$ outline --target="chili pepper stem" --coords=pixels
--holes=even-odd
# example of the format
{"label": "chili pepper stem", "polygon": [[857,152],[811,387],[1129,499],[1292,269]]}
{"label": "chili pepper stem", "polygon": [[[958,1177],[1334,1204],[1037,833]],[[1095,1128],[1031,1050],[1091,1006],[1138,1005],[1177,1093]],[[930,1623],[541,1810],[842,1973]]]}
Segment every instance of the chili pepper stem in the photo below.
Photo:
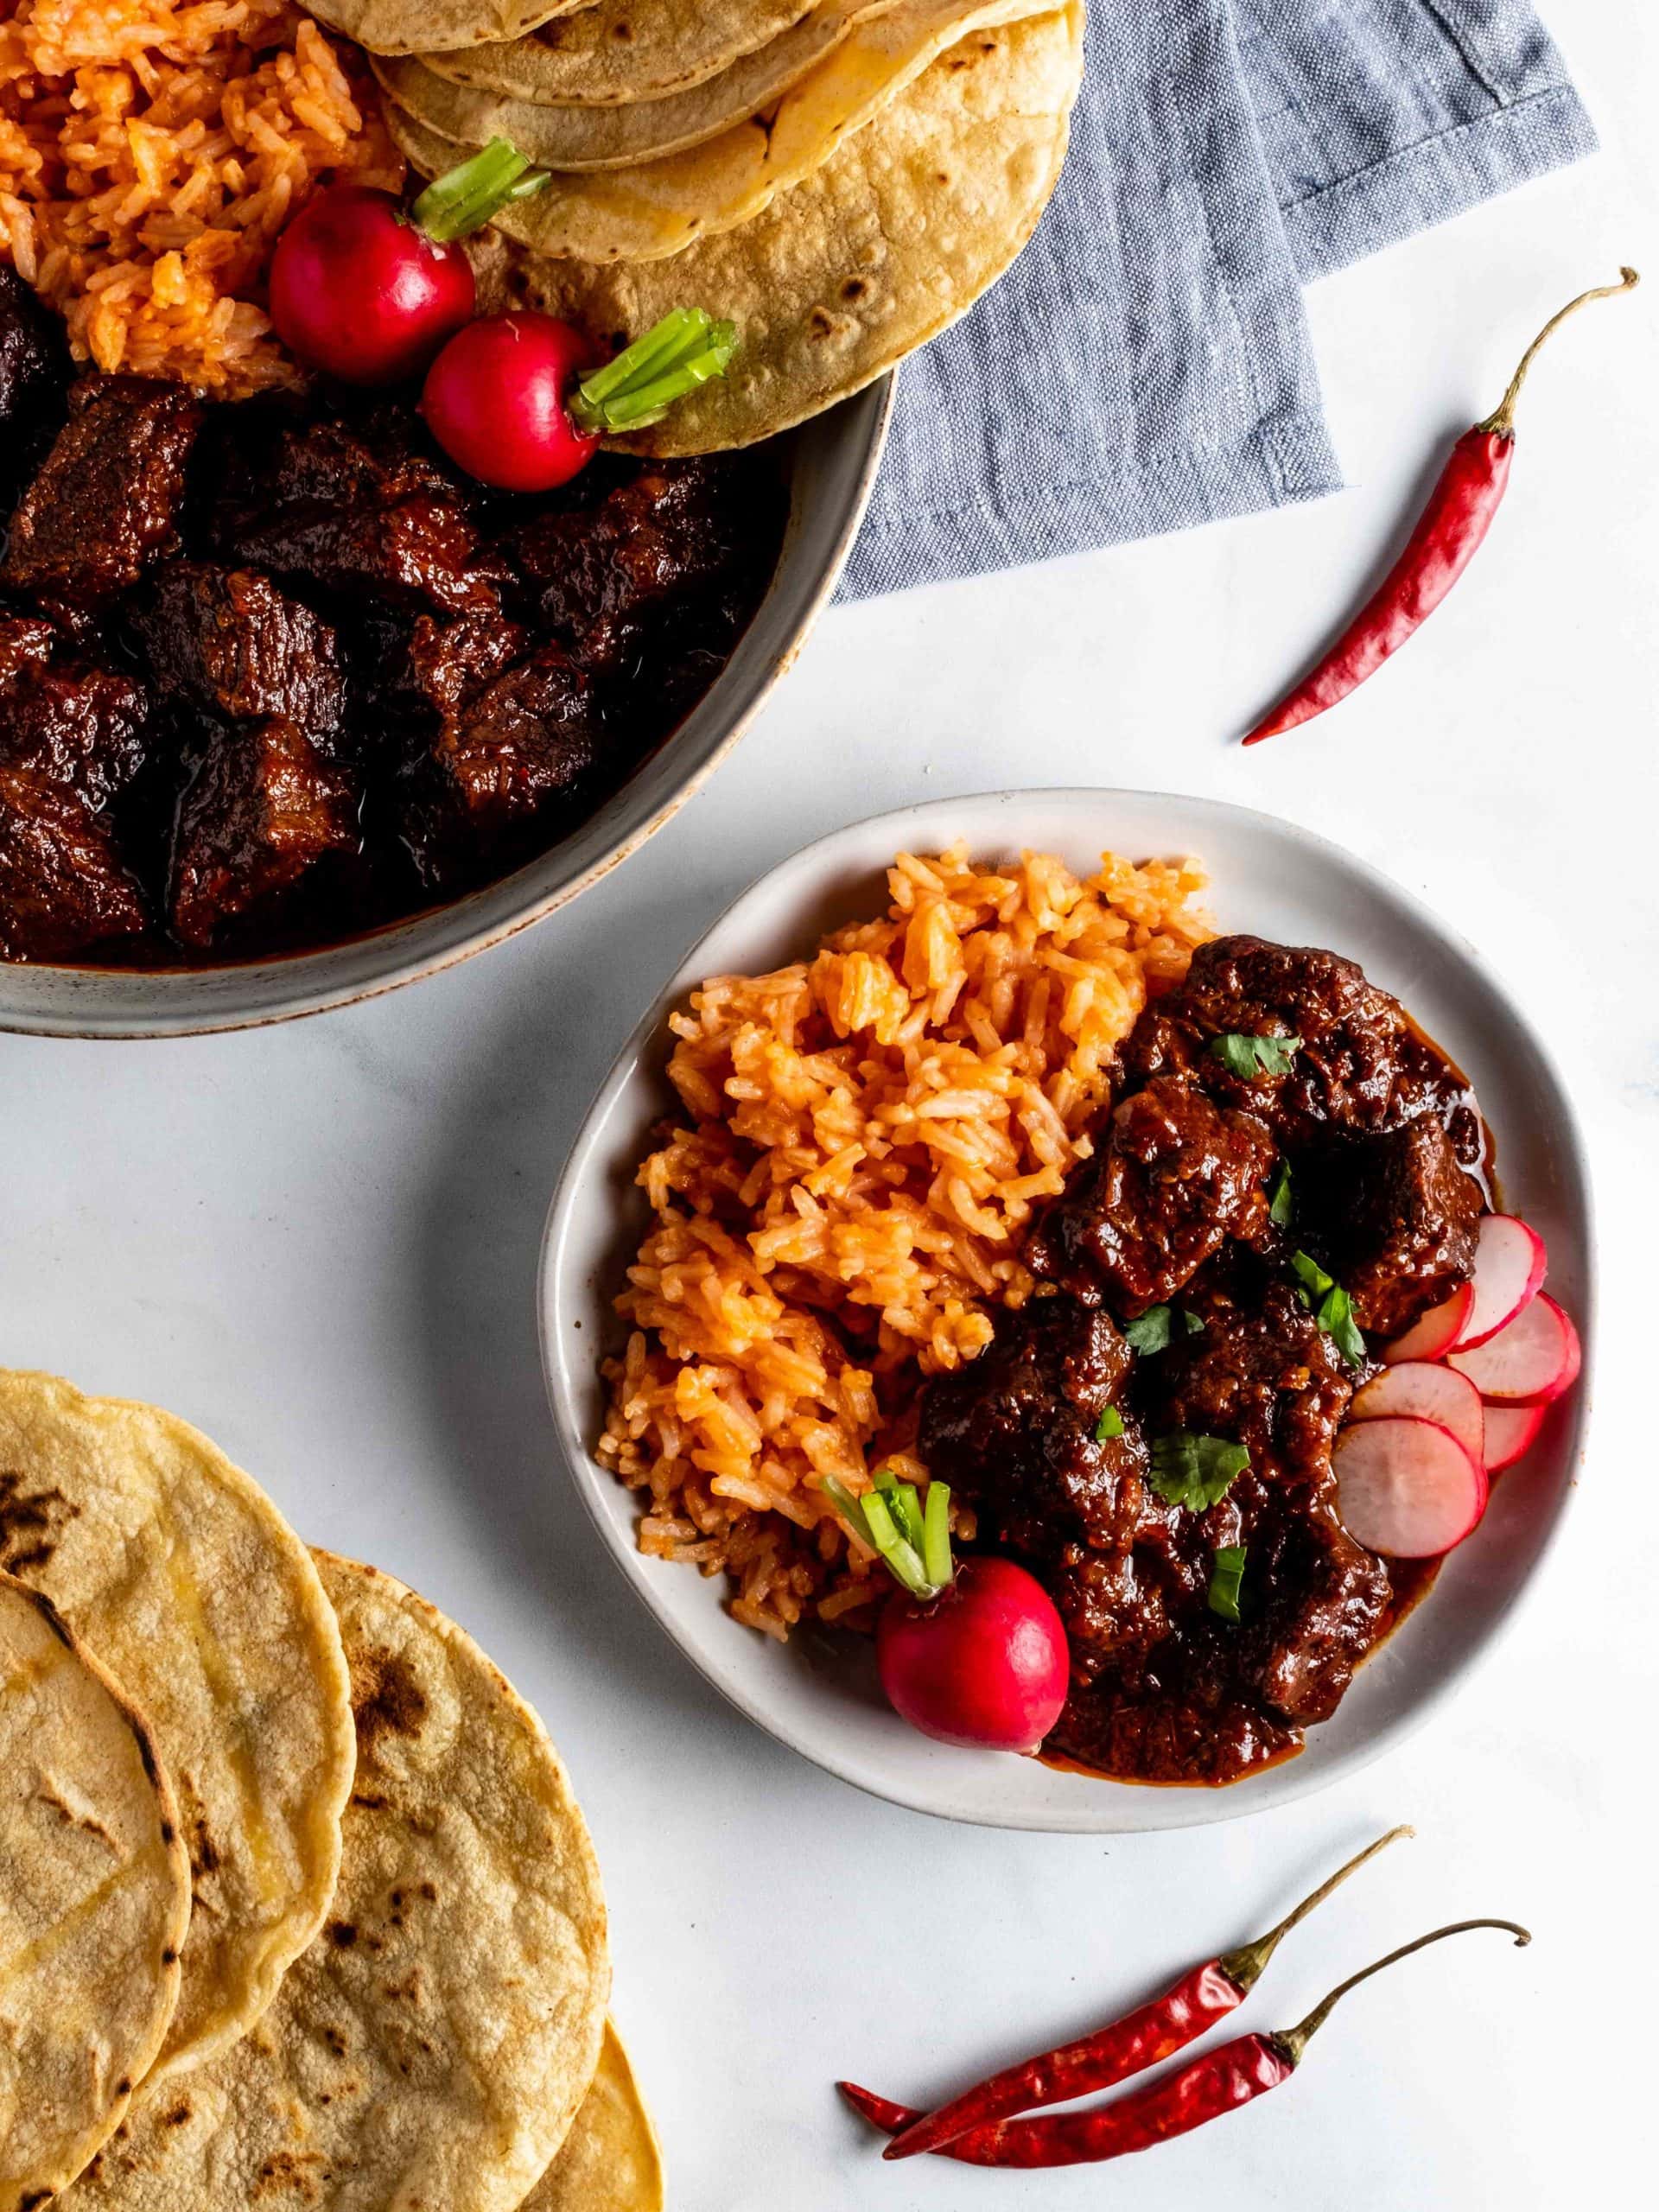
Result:
{"label": "chili pepper stem", "polygon": [[1274,2032],[1268,2039],[1281,2050],[1292,2066],[1299,2064],[1312,2037],[1323,2024],[1340,1999],[1356,1986],[1413,1954],[1447,1938],[1468,1931],[1484,1929],[1501,1929],[1513,1936],[1516,1948],[1526,1947],[1531,1941],[1530,1932],[1516,1923],[1497,1918],[1478,1918],[1446,1925],[1405,1944],[1347,1978],[1325,1996],[1295,2028]]}
{"label": "chili pepper stem", "polygon": [[1514,436],[1514,411],[1534,359],[1560,326],[1590,302],[1620,295],[1636,288],[1641,280],[1636,269],[1623,266],[1619,283],[1589,289],[1563,307],[1544,326],[1525,353],[1497,409],[1476,426],[1479,431],[1507,439]]}
{"label": "chili pepper stem", "polygon": [[1352,1874],[1395,1840],[1412,1837],[1415,1831],[1408,1825],[1400,1825],[1379,1837],[1323,1882],[1266,1935],[1222,1955],[1217,1961],[1221,1972],[1247,1993],[1262,1975],[1280,1942]]}

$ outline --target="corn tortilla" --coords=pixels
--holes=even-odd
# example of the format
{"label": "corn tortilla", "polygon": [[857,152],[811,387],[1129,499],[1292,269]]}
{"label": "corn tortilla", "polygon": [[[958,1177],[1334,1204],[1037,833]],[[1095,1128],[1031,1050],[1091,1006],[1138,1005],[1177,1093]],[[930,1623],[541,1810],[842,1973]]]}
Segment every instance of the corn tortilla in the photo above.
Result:
{"label": "corn tortilla", "polygon": [[555,19],[591,9],[595,0],[316,0],[308,11],[374,54],[401,54],[420,49],[463,49],[485,43],[515,40]]}
{"label": "corn tortilla", "polygon": [[528,253],[490,232],[471,249],[485,307],[526,305],[574,321],[607,346],[639,336],[671,308],[693,302],[736,320],[741,347],[727,374],[677,404],[661,423],[617,443],[626,450],[658,455],[691,454],[749,444],[797,424],[869,384],[962,315],[1011,264],[1034,228],[1060,173],[1082,62],[1083,10],[1081,6],[976,32],[960,41],[823,167],[740,230],[699,243],[670,261],[601,268]]}
{"label": "corn tortilla", "polygon": [[613,2023],[607,2021],[597,2072],[557,2158],[524,2204],[523,2212],[664,2212],[664,2184],[660,2148],[626,2050]]}
{"label": "corn tortilla", "polygon": [[604,105],[659,99],[702,83],[785,33],[818,4],[820,0],[600,0],[599,5],[545,22],[527,36],[471,46],[463,51],[423,51],[423,58],[455,81],[531,100]]}
{"label": "corn tortilla", "polygon": [[[594,263],[649,261],[678,255],[693,244],[752,222],[778,195],[807,178],[880,113],[940,55],[978,29],[1031,15],[1044,0],[899,0],[899,5],[860,22],[833,53],[789,90],[766,115],[749,118],[701,146],[625,169],[555,174],[545,188],[499,213],[495,227],[537,253]],[[429,177],[454,164],[458,149],[391,100],[385,119],[401,152]]]}
{"label": "corn tortilla", "polygon": [[659,158],[704,143],[769,106],[842,43],[858,22],[895,5],[897,0],[825,0],[790,29],[702,83],[666,96],[606,106],[550,103],[531,92],[512,93],[460,80],[421,57],[391,57],[374,61],[375,73],[385,89],[416,120],[450,141],[477,145],[502,136],[536,164],[560,170],[605,169]]}
{"label": "corn tortilla", "polygon": [[190,1873],[175,1801],[145,1724],[113,1678],[79,1643],[49,1601],[21,1580],[0,1573],[0,2212],[40,2205],[76,2176],[123,2119],[134,2090],[156,2059],[179,1999],[180,1956],[190,1912]]}
{"label": "corn tortilla", "polygon": [[320,1928],[338,1870],[340,1821],[354,1762],[348,1680],[336,1621],[308,1554],[264,1492],[207,1439],[173,1415],[141,1403],[89,1397],[50,1376],[0,1370],[0,1565],[47,1595],[147,1715],[177,1797],[194,1892],[178,2007],[151,2085],[200,2063],[244,2033],[270,2001],[284,1972]]}
{"label": "corn tortilla", "polygon": [[319,1552],[315,1558],[340,1621],[351,1669],[359,1755],[336,1894],[321,1935],[289,1971],[275,2004],[249,2036],[201,2073],[145,2102],[65,2200],[70,2212],[227,2212],[230,2206],[296,2203],[327,2212],[515,2212],[559,2149],[587,2092],[599,2058],[610,1979],[605,1914],[592,1847],[562,1766],[539,1722],[468,1637],[391,1575]]}

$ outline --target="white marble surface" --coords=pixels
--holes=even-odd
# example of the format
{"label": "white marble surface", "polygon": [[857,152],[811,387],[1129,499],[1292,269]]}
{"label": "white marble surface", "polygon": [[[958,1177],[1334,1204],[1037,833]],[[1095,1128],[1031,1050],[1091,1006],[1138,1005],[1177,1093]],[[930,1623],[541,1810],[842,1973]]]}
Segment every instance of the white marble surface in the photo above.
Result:
{"label": "white marble surface", "polygon": [[[678,2206],[696,2212],[1099,2205],[1278,2207],[1547,2207],[1636,2180],[1651,2085],[1654,1631],[1652,1161],[1659,1131],[1653,840],[1659,587],[1659,230],[1652,107],[1659,35],[1640,0],[1557,0],[1557,23],[1609,144],[1603,156],[1320,287],[1312,306],[1333,426],[1354,489],[1321,506],[831,614],[761,728],[658,841],[561,918],[459,970],[362,1009],[225,1040],[107,1047],[0,1039],[0,1355],[178,1408],[262,1477],[306,1534],[407,1576],[470,1627],[548,1718],[598,1836],[615,1925],[616,2008],[662,2121]],[[1574,1077],[1600,1179],[1605,1262],[1599,1414],[1575,1518],[1530,1610],[1472,1688],[1427,1734],[1356,1782],[1275,1815],[1191,1834],[1091,1842],[952,1828],[865,1800],[772,1744],[723,1707],[677,1658],[607,1564],[553,1454],[537,1364],[531,1284],[544,1204],[569,1132],[632,1021],[677,954],[750,875],[825,828],[905,800],[1025,781],[1166,787],[1238,799],[1311,823],[1429,899],[1510,975]],[[1248,2018],[1283,2025],[1353,1964],[1439,1920],[1492,1910],[1535,1925],[1529,1953],[1472,1937],[1355,1998],[1290,2087],[1247,2113],[1112,2175],[984,2177],[938,2164],[884,2169],[829,2088],[839,2072],[922,2094],[1113,2012],[1192,1957],[1254,1932],[1359,1839],[1402,1818],[1421,1830],[1283,1954]],[[1653,289],[1573,331],[1529,391],[1511,501],[1473,576],[1411,651],[1337,719],[1247,755],[1228,741],[1319,638],[1369,572],[1441,437],[1492,404],[1521,342],[1558,299],[1626,259],[1652,263]]]}

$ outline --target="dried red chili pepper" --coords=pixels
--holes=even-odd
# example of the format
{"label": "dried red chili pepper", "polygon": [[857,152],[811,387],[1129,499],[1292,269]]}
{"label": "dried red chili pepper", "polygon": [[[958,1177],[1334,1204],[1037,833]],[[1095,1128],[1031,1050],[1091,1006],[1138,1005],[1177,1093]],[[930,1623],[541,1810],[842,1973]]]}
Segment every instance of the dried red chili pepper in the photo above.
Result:
{"label": "dried red chili pepper", "polygon": [[1456,583],[1482,542],[1507,488],[1515,445],[1514,409],[1533,360],[1559,325],[1588,302],[1628,291],[1640,281],[1637,270],[1623,268],[1620,283],[1593,288],[1577,297],[1549,321],[1524,355],[1497,410],[1459,437],[1403,551],[1376,593],[1307,675],[1243,741],[1250,746],[1305,722],[1335,705],[1372,675],[1422,624]]}
{"label": "dried red chili pepper", "polygon": [[[939,2155],[967,2163],[1001,2168],[1034,2168],[1101,2162],[1141,2150],[1200,2126],[1285,2082],[1300,2064],[1308,2044],[1343,1995],[1371,1976],[1430,1944],[1472,1929],[1497,1928],[1512,1934],[1518,1947],[1530,1942],[1529,1931],[1504,1919],[1478,1919],[1448,1925],[1407,1943],[1343,1981],[1293,2030],[1239,2037],[1104,2107],[977,2128],[946,2146]],[[838,2085],[849,2103],[881,2131],[894,2134],[922,2116],[849,2082]]]}
{"label": "dried red chili pepper", "polygon": [[1077,2041],[1025,2060],[996,2074],[905,2128],[883,2154],[893,2160],[938,2149],[969,2131],[1041,2106],[1062,2102],[1109,2088],[1171,2056],[1234,2010],[1259,1980],[1281,1941],[1354,1872],[1388,1845],[1414,1831],[1399,1826],[1382,1835],[1334,1873],[1265,1936],[1190,1969],[1169,1991]]}

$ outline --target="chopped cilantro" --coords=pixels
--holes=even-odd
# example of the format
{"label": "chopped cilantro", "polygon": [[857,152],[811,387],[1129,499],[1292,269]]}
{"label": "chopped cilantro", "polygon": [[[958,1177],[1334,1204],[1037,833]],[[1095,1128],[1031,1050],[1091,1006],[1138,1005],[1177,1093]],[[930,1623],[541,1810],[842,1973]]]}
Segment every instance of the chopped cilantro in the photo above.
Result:
{"label": "chopped cilantro", "polygon": [[1095,1440],[1101,1443],[1123,1435],[1124,1431],[1122,1415],[1116,1408],[1109,1406],[1101,1413],[1094,1432]]}
{"label": "chopped cilantro", "polygon": [[1269,1192],[1269,1218],[1279,1227],[1287,1226],[1292,1217],[1291,1173],[1288,1162],[1281,1160]]}
{"label": "chopped cilantro", "polygon": [[1190,1310],[1183,1309],[1182,1319],[1185,1332],[1190,1336],[1202,1333],[1205,1325],[1202,1318]]}
{"label": "chopped cilantro", "polygon": [[1151,1480],[1154,1489],[1168,1503],[1200,1511],[1218,1502],[1249,1464],[1249,1452],[1243,1445],[1194,1433],[1177,1431],[1154,1440],[1151,1448]]}
{"label": "chopped cilantro", "polygon": [[1300,1049],[1303,1039],[1295,1036],[1254,1035],[1234,1033],[1219,1035],[1211,1040],[1208,1052],[1232,1074],[1247,1082],[1263,1077],[1276,1078],[1288,1075],[1295,1052]]}
{"label": "chopped cilantro", "polygon": [[1300,1251],[1292,1254],[1291,1263],[1302,1285],[1298,1294],[1323,1331],[1330,1335],[1344,1359],[1357,1367],[1368,1357],[1364,1339],[1353,1318],[1351,1300],[1346,1291],[1308,1255]]}
{"label": "chopped cilantro", "polygon": [[1207,1593],[1208,1608],[1221,1618],[1235,1622],[1239,1621],[1239,1594],[1248,1548],[1240,1544],[1217,1547],[1214,1554],[1212,1573]]}
{"label": "chopped cilantro", "polygon": [[1171,1339],[1172,1309],[1167,1304],[1152,1306],[1144,1313],[1125,1324],[1122,1332],[1125,1340],[1135,1351],[1146,1355],[1166,1350]]}

